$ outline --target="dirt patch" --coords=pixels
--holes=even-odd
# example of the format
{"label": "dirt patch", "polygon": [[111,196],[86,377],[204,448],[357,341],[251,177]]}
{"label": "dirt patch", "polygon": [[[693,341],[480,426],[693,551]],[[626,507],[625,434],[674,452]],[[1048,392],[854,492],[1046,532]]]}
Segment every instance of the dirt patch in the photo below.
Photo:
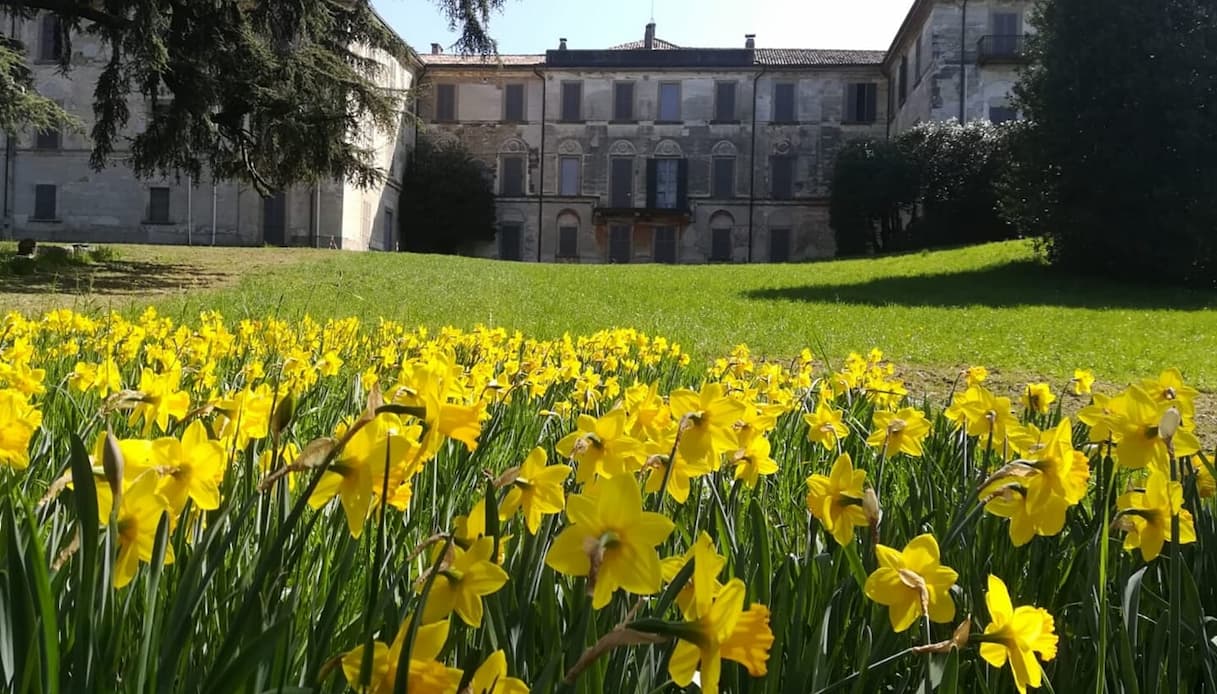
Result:
{"label": "dirt patch", "polygon": [[245,276],[268,270],[318,259],[325,251],[306,249],[109,245],[116,257],[112,260],[35,271],[28,274],[0,273],[0,312],[15,310],[28,314],[36,314],[60,307],[69,307],[78,310],[102,310],[233,286]]}

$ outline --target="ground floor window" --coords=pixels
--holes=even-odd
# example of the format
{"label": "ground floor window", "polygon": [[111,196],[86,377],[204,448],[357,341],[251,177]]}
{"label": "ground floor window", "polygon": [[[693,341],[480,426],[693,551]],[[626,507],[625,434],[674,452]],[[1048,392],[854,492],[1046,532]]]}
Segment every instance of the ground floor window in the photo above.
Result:
{"label": "ground floor window", "polygon": [[37,220],[48,221],[57,219],[57,187],[54,185],[47,185],[41,184],[35,186],[35,197],[34,214],[33,219]]}
{"label": "ground floor window", "polygon": [[655,262],[662,263],[677,263],[677,236],[675,227],[665,226],[667,227],[657,227],[654,232],[654,244],[653,253]]}
{"label": "ground floor window", "polygon": [[577,246],[578,226],[561,226],[559,230],[557,256],[560,258],[574,258],[578,256]]}
{"label": "ground floor window", "polygon": [[632,230],[630,226],[626,225],[612,225],[610,228],[609,247],[609,263],[629,263],[631,258],[631,240]]}
{"label": "ground floor window", "polygon": [[710,258],[711,262],[730,262],[732,257],[731,228],[721,227],[712,229],[711,250]]}
{"label": "ground floor window", "polygon": [[499,226],[498,237],[498,244],[499,258],[503,260],[518,261],[522,260],[521,239],[521,225],[518,223],[505,223]]}
{"label": "ground floor window", "polygon": [[791,236],[790,229],[784,228],[770,229],[770,237],[769,260],[774,263],[783,263],[790,261],[791,249]]}

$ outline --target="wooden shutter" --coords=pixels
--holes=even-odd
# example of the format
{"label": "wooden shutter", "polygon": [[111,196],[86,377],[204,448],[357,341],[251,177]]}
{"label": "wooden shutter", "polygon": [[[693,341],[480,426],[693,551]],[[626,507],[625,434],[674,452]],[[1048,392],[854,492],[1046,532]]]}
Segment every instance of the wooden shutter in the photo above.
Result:
{"label": "wooden shutter", "polygon": [[721,82],[717,84],[716,101],[716,112],[715,116],[716,120],[727,122],[736,120],[736,83],[732,82]]}
{"label": "wooden shutter", "polygon": [[634,119],[634,84],[631,82],[619,82],[614,84],[614,112],[613,116],[614,120],[623,121],[629,121]]}
{"label": "wooden shutter", "polygon": [[524,86],[521,84],[507,84],[505,90],[505,120],[509,122],[521,122],[525,120],[524,105]]}
{"label": "wooden shutter", "polygon": [[857,93],[860,85],[854,83],[846,84],[845,113],[844,122],[859,122],[859,115],[857,111]]}
{"label": "wooden shutter", "polygon": [[658,160],[654,159],[648,159],[646,167],[646,207],[649,209],[655,209],[657,205]]}
{"label": "wooden shutter", "polygon": [[581,121],[582,84],[577,82],[568,82],[562,84],[562,108],[561,119],[564,121]]}
{"label": "wooden shutter", "polygon": [[682,210],[688,210],[688,165],[689,163],[687,159],[679,159],[677,169],[677,209]]}

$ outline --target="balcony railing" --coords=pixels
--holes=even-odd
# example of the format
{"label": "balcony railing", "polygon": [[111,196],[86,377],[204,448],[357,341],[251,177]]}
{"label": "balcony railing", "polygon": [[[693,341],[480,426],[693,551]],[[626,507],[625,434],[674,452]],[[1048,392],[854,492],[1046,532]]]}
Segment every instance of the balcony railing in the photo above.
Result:
{"label": "balcony railing", "polygon": [[994,63],[1020,63],[1026,61],[1027,36],[1020,34],[1015,35],[985,35],[979,40],[977,58],[979,64]]}

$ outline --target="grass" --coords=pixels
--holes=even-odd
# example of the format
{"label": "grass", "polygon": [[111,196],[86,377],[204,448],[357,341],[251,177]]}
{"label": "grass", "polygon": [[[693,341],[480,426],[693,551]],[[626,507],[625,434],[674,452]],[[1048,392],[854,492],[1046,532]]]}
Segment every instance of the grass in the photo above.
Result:
{"label": "grass", "polygon": [[471,327],[479,323],[517,329],[540,339],[624,325],[671,338],[699,357],[718,356],[742,341],[759,354],[787,358],[806,346],[832,359],[877,345],[933,389],[951,377],[957,367],[978,363],[1002,369],[998,377],[1014,382],[1033,377],[1063,383],[1075,368],[1092,368],[1104,381],[1123,382],[1174,364],[1205,391],[1217,389],[1217,294],[1061,275],[1036,263],[1029,243],[1010,242],[881,258],[784,265],[684,266],[593,266],[545,265],[405,254],[337,253],[311,250],[156,247],[121,247],[121,260],[35,286],[20,286],[21,278],[0,278],[0,303],[31,312],[61,305],[83,307],[152,302],[180,318],[211,308],[230,316],[381,316],[414,325]]}

